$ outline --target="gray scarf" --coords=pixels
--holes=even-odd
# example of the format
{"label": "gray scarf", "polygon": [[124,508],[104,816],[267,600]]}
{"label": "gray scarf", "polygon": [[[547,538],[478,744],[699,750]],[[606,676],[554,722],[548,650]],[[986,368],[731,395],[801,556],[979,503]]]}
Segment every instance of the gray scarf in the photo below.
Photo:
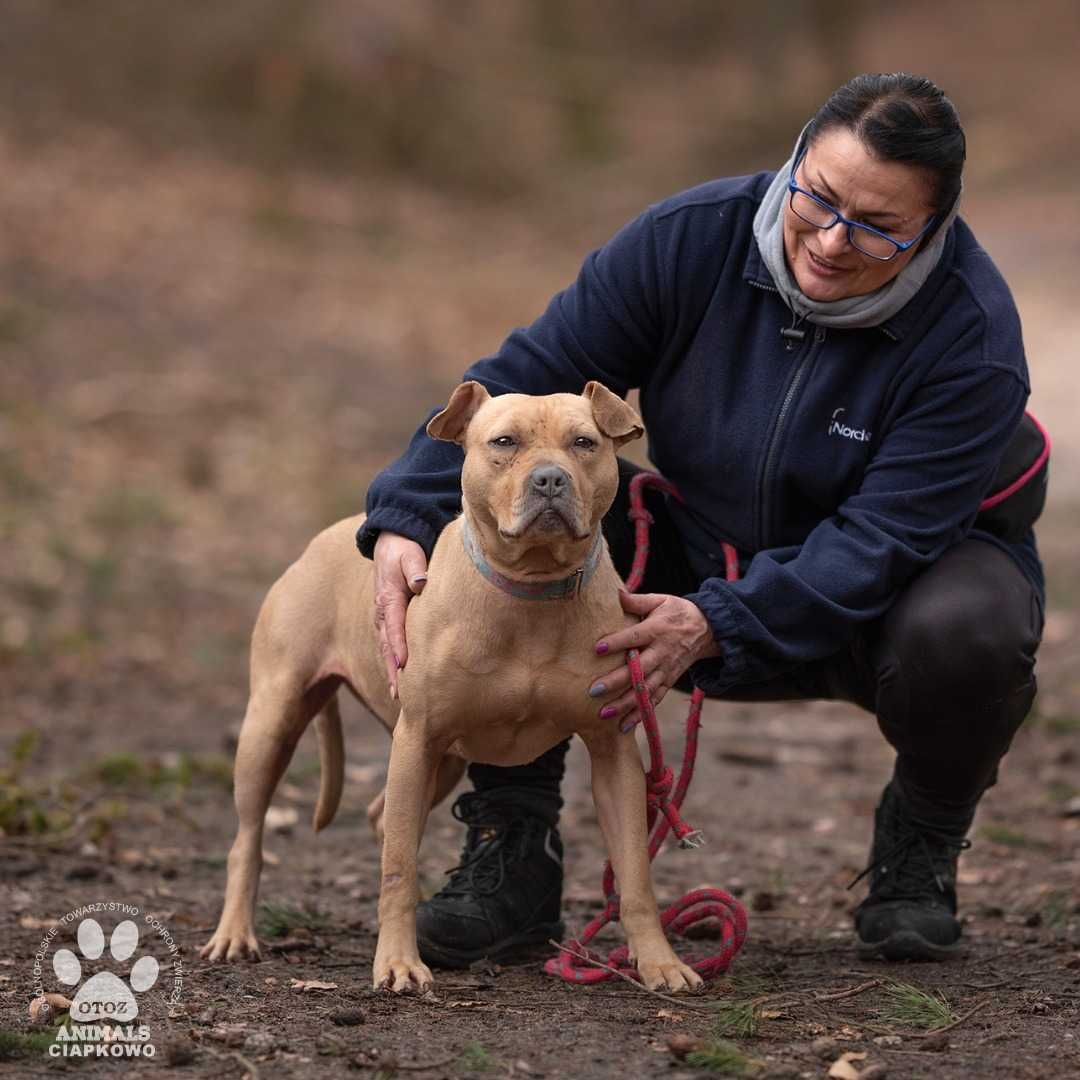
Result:
{"label": "gray scarf", "polygon": [[760,205],[753,222],[754,236],[765,264],[787,306],[797,315],[816,325],[841,328],[863,328],[881,325],[899,312],[920,289],[938,263],[950,228],[958,213],[959,197],[930,240],[895,278],[871,293],[832,301],[814,301],[801,291],[787,265],[783,242],[783,218],[788,182],[806,131],[804,126],[791,157],[775,176]]}

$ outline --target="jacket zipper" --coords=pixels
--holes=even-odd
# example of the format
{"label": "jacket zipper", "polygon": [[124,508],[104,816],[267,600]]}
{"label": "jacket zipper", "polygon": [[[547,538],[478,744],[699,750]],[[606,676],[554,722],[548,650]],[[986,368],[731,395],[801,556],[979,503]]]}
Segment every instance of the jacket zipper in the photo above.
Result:
{"label": "jacket zipper", "polygon": [[[803,346],[782,401],[768,446],[759,493],[759,521],[757,550],[763,550],[768,546],[771,517],[771,488],[778,461],[780,445],[785,426],[809,364],[816,352],[816,348],[825,338],[825,327],[816,326],[813,331],[813,335]],[[791,327],[781,333],[786,339],[787,350],[793,350],[797,339],[799,318],[794,318]]]}

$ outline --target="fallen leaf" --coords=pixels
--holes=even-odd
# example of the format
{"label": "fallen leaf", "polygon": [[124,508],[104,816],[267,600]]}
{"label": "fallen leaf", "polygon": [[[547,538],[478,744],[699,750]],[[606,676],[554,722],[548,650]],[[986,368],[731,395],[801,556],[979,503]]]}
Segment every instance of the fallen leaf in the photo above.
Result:
{"label": "fallen leaf", "polygon": [[280,857],[273,853],[265,849],[262,851],[262,859],[265,864],[274,867],[280,865]]}
{"label": "fallen leaf", "polygon": [[338,989],[338,984],[332,982],[328,982],[317,980],[303,980],[294,978],[289,982],[292,989],[304,992],[315,991],[325,991]]}
{"label": "fallen leaf", "polygon": [[864,1052],[848,1052],[841,1055],[829,1068],[827,1076],[836,1080],[859,1080],[860,1072],[851,1062],[865,1060],[868,1055]]}
{"label": "fallen leaf", "polygon": [[349,764],[345,766],[345,776],[350,782],[358,784],[370,784],[380,779],[383,774],[383,766],[374,764],[364,765]]}
{"label": "fallen leaf", "polygon": [[29,1005],[29,1015],[32,1023],[47,1023],[55,1014],[62,1013],[69,1010],[72,1002],[61,994],[49,992],[34,998]]}
{"label": "fallen leaf", "polygon": [[19,918],[19,924],[22,928],[29,929],[47,929],[51,928],[57,924],[58,920],[54,918],[46,918],[44,919],[33,916],[27,915]]}
{"label": "fallen leaf", "polygon": [[292,829],[299,821],[299,813],[295,807],[282,807],[270,806],[267,811],[265,817],[265,824],[268,829],[277,832],[286,832]]}
{"label": "fallen leaf", "polygon": [[669,1009],[663,1008],[656,1013],[657,1018],[672,1020],[674,1022],[682,1022],[686,1018],[681,1014]]}

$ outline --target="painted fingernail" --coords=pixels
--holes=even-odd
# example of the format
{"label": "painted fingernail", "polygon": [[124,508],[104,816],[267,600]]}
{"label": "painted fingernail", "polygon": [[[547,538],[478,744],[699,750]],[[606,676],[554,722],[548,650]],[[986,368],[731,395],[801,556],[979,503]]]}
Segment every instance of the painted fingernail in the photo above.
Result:
{"label": "painted fingernail", "polygon": [[599,655],[603,655],[607,653],[609,648],[608,643],[604,642],[599,642],[595,648],[595,652]]}
{"label": "painted fingernail", "polygon": [[607,705],[599,713],[600,718],[605,719],[613,718],[618,713],[616,707],[612,705]]}
{"label": "painted fingernail", "polygon": [[637,725],[638,721],[636,718],[630,718],[623,721],[620,725],[620,731],[623,733],[627,733],[633,730],[633,728]]}
{"label": "painted fingernail", "polygon": [[595,698],[603,696],[607,691],[606,683],[598,682],[589,689],[588,694],[590,697]]}
{"label": "painted fingernail", "polygon": [[412,583],[426,582],[428,579],[426,574],[423,574],[414,576],[411,580]]}

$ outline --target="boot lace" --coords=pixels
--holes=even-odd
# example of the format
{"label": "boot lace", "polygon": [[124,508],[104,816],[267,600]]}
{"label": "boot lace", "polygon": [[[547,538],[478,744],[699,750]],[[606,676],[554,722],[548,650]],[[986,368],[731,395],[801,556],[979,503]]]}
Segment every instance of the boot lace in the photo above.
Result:
{"label": "boot lace", "polygon": [[497,803],[476,792],[467,792],[458,797],[452,808],[452,816],[469,826],[462,860],[458,865],[446,871],[450,879],[438,894],[444,897],[490,895],[497,893],[505,880],[507,867],[524,856],[529,836],[529,817],[504,804]]}
{"label": "boot lace", "polygon": [[881,896],[885,891],[893,899],[917,899],[926,895],[928,882],[932,880],[939,892],[947,897],[952,886],[942,875],[943,866],[951,879],[953,864],[960,853],[972,846],[968,839],[912,822],[893,820],[892,827],[894,843],[868,865],[849,885],[849,889],[869,875],[880,871],[880,878],[872,883],[871,890]]}

